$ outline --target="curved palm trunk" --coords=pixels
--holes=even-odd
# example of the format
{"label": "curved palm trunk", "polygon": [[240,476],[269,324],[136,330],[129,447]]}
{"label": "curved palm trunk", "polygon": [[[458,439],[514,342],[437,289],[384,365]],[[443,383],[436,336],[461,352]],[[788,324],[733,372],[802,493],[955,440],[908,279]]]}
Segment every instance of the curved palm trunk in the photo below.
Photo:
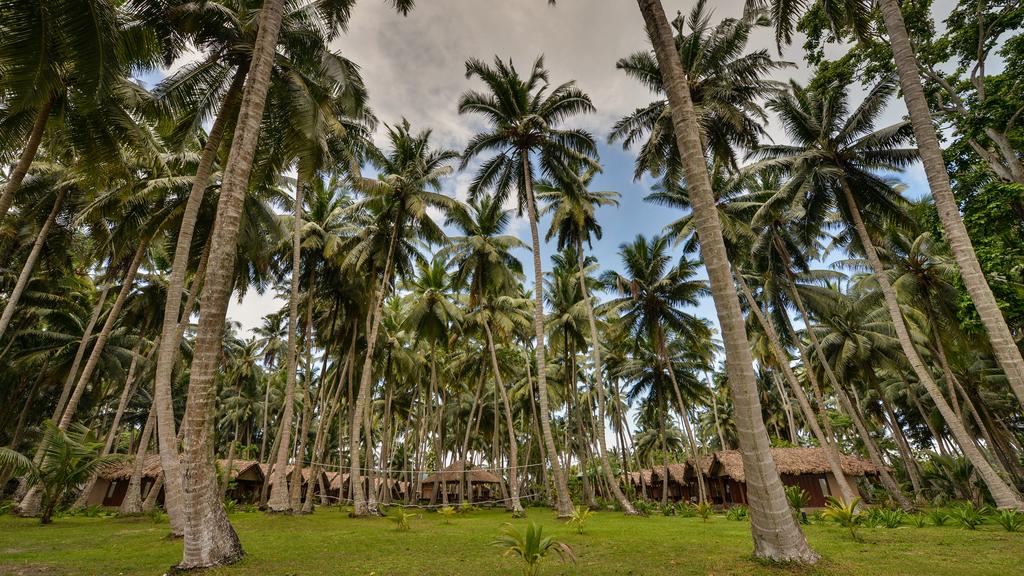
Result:
{"label": "curved palm trunk", "polygon": [[[833,435],[824,431],[818,421],[819,415],[823,422],[827,420],[823,401],[818,400],[820,414],[816,416],[805,394],[790,365],[790,360],[773,325],[768,321],[741,274],[736,274],[737,281],[756,318],[768,336],[772,349],[781,370],[796,398],[806,421],[826,455],[830,469],[840,488],[841,495],[845,503],[851,503],[857,494],[849,484],[842,469],[841,458]],[[796,344],[799,349],[809,378],[815,378],[808,356],[802,344],[798,340]]]}
{"label": "curved palm trunk", "polygon": [[51,210],[37,234],[35,241],[6,304],[0,319],[0,339],[3,336],[13,316],[19,300],[27,286],[40,255],[50,228],[54,222],[64,202],[65,193],[62,189],[57,195]]}
{"label": "curved palm trunk", "polygon": [[880,10],[889,36],[905,102],[910,116],[927,179],[943,226],[944,234],[958,265],[962,279],[989,337],[994,354],[1006,375],[1011,388],[1019,401],[1024,406],[1024,361],[982,271],[966,228],[961,218],[957,202],[952,191],[948,174],[920,78],[920,69],[897,0],[879,0]]}
{"label": "curved palm trunk", "polygon": [[94,345],[73,392],[70,397],[58,425],[59,430],[66,430],[73,418],[80,400],[98,364],[106,343],[120,314],[128,295],[132,290],[136,274],[147,249],[148,241],[143,241],[138,247],[128,268],[120,291],[111,308],[108,312],[107,317]]}
{"label": "curved palm trunk", "polygon": [[[135,455],[132,473],[127,491],[118,510],[118,515],[136,515],[143,513],[143,502],[141,492],[142,475],[148,448],[156,420],[156,412],[151,408],[139,440],[139,446]],[[154,484],[154,488],[159,489]]]}
{"label": "curved palm trunk", "polygon": [[0,195],[0,220],[4,219],[13,202],[15,192],[20,188],[24,178],[34,159],[39,146],[54,103],[54,97],[49,97],[39,109],[28,140],[2,191]]}
{"label": "curved palm trunk", "polygon": [[979,476],[985,483],[999,508],[1008,508],[1024,510],[1024,505],[1019,496],[996,472],[977,448],[963,424],[944,397],[915,348],[901,311],[895,292],[878,256],[849,185],[845,179],[840,179],[840,184],[860,242],[874,272],[874,276],[879,285],[902,349],[919,381],[923,385],[945,421],[964,454],[972,464]]}
{"label": "curved palm trunk", "polygon": [[546,372],[543,295],[543,278],[538,227],[538,219],[532,183],[529,152],[524,148],[521,152],[521,162],[523,167],[531,234],[534,275],[534,324],[536,341],[535,350],[537,366],[537,377],[539,416],[543,438],[551,465],[557,499],[557,513],[560,518],[569,517],[572,513],[572,502],[570,497],[566,478],[559,461],[551,429]]}
{"label": "curved palm trunk", "polygon": [[212,417],[225,317],[233,285],[235,259],[240,221],[268,90],[277,41],[283,15],[283,0],[265,0],[260,13],[260,21],[249,74],[244,89],[232,146],[224,174],[207,272],[203,288],[201,308],[184,423],[183,485],[185,520],[183,560],[178,566],[182,569],[200,568],[237,561],[245,553],[218,497],[216,472],[214,466],[213,425]]}
{"label": "curved palm trunk", "polygon": [[281,439],[276,456],[271,483],[275,487],[271,492],[267,510],[272,513],[285,513],[293,510],[291,494],[287,481],[287,464],[292,446],[291,437],[292,422],[294,418],[294,402],[297,373],[298,351],[298,313],[300,285],[303,185],[301,171],[296,179],[295,203],[293,224],[291,289],[289,301],[287,368],[283,413],[281,421]]}
{"label": "curved palm trunk", "polygon": [[512,410],[497,358],[491,330],[488,321],[484,321],[484,328],[495,380],[495,386],[503,404],[505,425],[508,431],[509,451],[509,464],[508,479],[511,507],[514,516],[519,516],[523,514],[523,509],[520,501],[519,492],[518,469],[518,447],[512,415]]}
{"label": "curved palm trunk", "polygon": [[383,306],[387,294],[393,267],[393,260],[398,239],[399,222],[394,222],[385,266],[373,308],[370,312],[371,317],[367,338],[367,347],[360,377],[359,388],[353,414],[350,438],[350,458],[351,462],[350,481],[355,516],[364,516],[377,512],[375,506],[369,506],[363,487],[359,446],[362,421],[362,416],[367,410],[372,384],[372,366],[376,343],[382,318]]}
{"label": "curved palm trunk", "polygon": [[246,73],[240,69],[236,74],[208,135],[183,213],[168,282],[154,383],[154,408],[157,414],[157,433],[161,463],[166,480],[164,505],[169,517],[172,535],[183,535],[182,491],[179,454],[171,388],[172,372],[177,359],[180,341],[194,304],[198,286],[204,276],[209,244],[195,276],[184,313],[180,311],[191,246],[203,198],[212,174],[226,124],[237,111],[238,100]]}
{"label": "curved palm trunk", "polygon": [[755,556],[778,561],[816,562],[820,558],[810,547],[789,509],[783,486],[772,457],[769,440],[764,424],[753,371],[753,361],[745,331],[744,321],[733,281],[714,198],[700,139],[700,129],[690,95],[690,90],[677,53],[672,31],[659,0],[638,0],[661,70],[665,90],[671,107],[676,143],[683,160],[697,230],[724,341],[742,458],[746,476]]}
{"label": "curved palm trunk", "polygon": [[605,433],[606,411],[606,404],[601,345],[593,304],[587,287],[584,266],[585,262],[582,249],[582,242],[577,242],[578,266],[578,272],[581,291],[588,317],[588,321],[591,337],[591,353],[594,365],[595,382],[594,386],[597,393],[598,419],[598,429],[596,433],[599,451],[599,460],[602,472],[615,500],[627,515],[635,515],[636,511],[620,487],[614,476],[608,455],[607,444]]}

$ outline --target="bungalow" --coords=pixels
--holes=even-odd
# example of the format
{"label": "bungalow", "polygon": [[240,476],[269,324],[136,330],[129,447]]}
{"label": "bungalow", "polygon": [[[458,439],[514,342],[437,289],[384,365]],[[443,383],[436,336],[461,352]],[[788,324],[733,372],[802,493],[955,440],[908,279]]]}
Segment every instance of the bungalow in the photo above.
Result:
{"label": "bungalow", "polygon": [[[330,479],[325,471],[321,469],[317,478],[313,478],[313,494],[317,495],[321,493],[321,487],[329,490],[330,483]],[[300,497],[304,499],[308,488],[312,473],[311,467],[303,467],[301,471],[301,488]],[[286,480],[290,487],[295,469],[295,464],[289,464],[286,473]],[[265,464],[259,464],[261,471],[264,476],[269,473],[269,465]],[[274,488],[273,476],[271,476],[268,485],[268,497]]]}
{"label": "bungalow", "polygon": [[[89,506],[97,505],[109,507],[119,507],[125,498],[134,468],[134,459],[129,459],[105,468],[101,471],[87,500]],[[240,502],[251,503],[257,502],[263,481],[263,473],[257,461],[233,460],[230,472],[230,483],[226,497]],[[141,490],[142,498],[146,498],[151,487],[156,483],[162,471],[159,455],[148,455],[143,465],[141,481]],[[217,466],[221,473],[228,467],[228,459],[217,460]],[[163,503],[162,487],[157,502]]]}
{"label": "bungalow", "polygon": [[446,490],[449,502],[460,502],[459,489],[460,483],[467,483],[470,488],[470,501],[483,501],[492,500],[494,495],[500,488],[501,478],[486,470],[467,467],[464,461],[457,460],[441,471],[432,474],[422,481],[420,499],[435,502],[441,501],[440,490]]}
{"label": "bungalow", "polygon": [[[351,501],[351,495],[349,481],[350,473],[332,472],[328,472],[327,475],[328,480],[327,499],[330,503],[335,503],[343,501]],[[390,488],[392,500],[403,500],[409,488],[409,483],[405,481],[400,481],[393,479],[388,479],[387,483]],[[374,481],[375,490],[380,494],[383,479],[375,476]],[[363,479],[364,494],[368,490],[369,480],[365,475]]]}
{"label": "bungalow", "polygon": [[[668,465],[667,484],[665,480],[665,466],[660,466],[630,474],[629,480],[640,494],[640,480],[646,485],[648,497],[653,500],[660,500],[663,488],[667,485],[669,499],[675,501],[696,501],[699,493],[697,473],[703,477],[709,501],[718,505],[746,504],[746,484],[741,455],[738,450],[728,450],[702,456],[697,463],[690,461]],[[783,483],[787,486],[796,485],[806,491],[810,498],[809,507],[823,507],[828,496],[839,493],[839,488],[822,448],[796,448],[772,448],[772,454]],[[841,460],[843,471],[851,486],[857,486],[857,477],[865,477],[873,481],[877,480],[878,470],[871,462],[857,457],[843,455]]]}

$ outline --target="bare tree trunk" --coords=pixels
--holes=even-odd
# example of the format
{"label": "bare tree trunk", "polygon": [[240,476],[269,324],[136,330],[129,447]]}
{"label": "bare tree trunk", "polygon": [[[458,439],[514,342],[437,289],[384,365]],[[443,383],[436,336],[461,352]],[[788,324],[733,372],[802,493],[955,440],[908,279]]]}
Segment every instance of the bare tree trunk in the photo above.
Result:
{"label": "bare tree trunk", "polygon": [[[495,387],[501,399],[504,411],[505,425],[508,431],[509,451],[509,469],[508,473],[511,508],[514,516],[521,516],[524,512],[520,501],[519,492],[518,467],[518,449],[514,424],[512,416],[512,410],[497,358],[492,334],[489,324],[485,319],[484,326],[495,382]],[[498,417],[496,413],[496,422]]]}
{"label": "bare tree trunk", "polygon": [[[965,226],[960,216],[958,204],[951,189],[949,177],[920,78],[920,70],[897,0],[880,0],[879,6],[889,36],[905,102],[908,109],[927,178],[943,227],[944,234],[957,262],[962,279],[989,337],[994,354],[1007,377],[1010,386],[1019,401],[1024,405],[1024,360],[984,276]],[[1012,505],[1019,507],[1020,499],[1009,494],[1002,494],[1005,503],[1001,507]]]}
{"label": "bare tree trunk", "polygon": [[584,266],[585,262],[582,249],[582,241],[577,241],[578,271],[582,297],[586,307],[591,338],[591,353],[594,366],[595,379],[594,384],[597,394],[597,401],[599,425],[596,435],[598,443],[600,466],[614,498],[626,515],[635,515],[636,511],[624,494],[614,476],[608,455],[605,431],[605,424],[607,420],[605,390],[600,336],[598,330],[592,301],[586,282]]}
{"label": "bare tree trunk", "polygon": [[538,219],[532,183],[532,174],[528,149],[522,149],[520,153],[524,172],[523,176],[527,195],[527,206],[531,233],[534,276],[534,324],[536,341],[535,348],[537,367],[537,377],[539,416],[543,438],[552,468],[557,499],[556,511],[559,518],[568,518],[572,513],[572,503],[569,493],[567,480],[561,466],[551,430],[546,373],[546,350],[544,328],[543,287],[543,276],[538,228]]}
{"label": "bare tree trunk", "polygon": [[[156,412],[151,408],[141,435],[133,466],[133,470],[125,496],[118,511],[118,515],[136,515],[143,513],[143,503],[141,491],[141,481],[149,444],[156,421]],[[158,489],[154,483],[154,488]]]}
{"label": "bare tree trunk", "polygon": [[734,285],[700,137],[700,128],[691,98],[689,86],[676,50],[673,33],[659,0],[638,0],[662,75],[662,80],[670,104],[677,147],[682,157],[696,226],[726,349],[727,364],[743,463],[746,476],[755,557],[778,561],[817,562],[820,558],[810,547],[790,511],[781,480],[775,466],[762,416],[753,369],[753,361],[745,331],[744,321]]}
{"label": "bare tree trunk", "polygon": [[20,188],[24,178],[34,159],[44,133],[54,102],[55,97],[51,96],[40,107],[25,147],[22,152],[17,163],[12,170],[0,196],[0,220],[3,220],[13,202],[15,192]]}
{"label": "bare tree trunk", "polygon": [[159,451],[165,480],[165,507],[168,513],[172,534],[183,535],[184,525],[180,463],[171,387],[172,372],[178,356],[178,347],[197,295],[197,289],[205,273],[206,253],[196,273],[184,312],[180,312],[192,241],[205,190],[209,183],[227,122],[236,114],[238,100],[246,72],[239,70],[222,102],[221,107],[208,135],[183,213],[168,282],[154,384],[154,397],[157,419]]}
{"label": "bare tree trunk", "polygon": [[217,485],[213,459],[213,408],[225,317],[232,289],[239,225],[263,114],[283,13],[283,0],[264,0],[250,70],[244,89],[231,150],[225,170],[213,236],[209,267],[204,283],[201,310],[192,367],[185,421],[183,481],[185,501],[185,543],[181,569],[201,568],[235,562],[245,553],[217,495]]}
{"label": "bare tree trunk", "polygon": [[977,448],[963,424],[953,411],[929,373],[915,347],[903,317],[895,292],[878,256],[849,185],[845,179],[841,178],[840,182],[859,240],[874,272],[874,276],[880,288],[902,349],[919,381],[924,387],[949,427],[954,437],[966,456],[989,489],[998,507],[1024,510],[1024,505],[1019,496],[996,472]]}
{"label": "bare tree trunk", "polygon": [[18,303],[31,278],[34,269],[41,253],[50,229],[63,205],[65,194],[63,190],[57,194],[50,212],[37,233],[33,246],[24,264],[14,287],[10,294],[0,319],[0,339],[3,336],[13,316]]}

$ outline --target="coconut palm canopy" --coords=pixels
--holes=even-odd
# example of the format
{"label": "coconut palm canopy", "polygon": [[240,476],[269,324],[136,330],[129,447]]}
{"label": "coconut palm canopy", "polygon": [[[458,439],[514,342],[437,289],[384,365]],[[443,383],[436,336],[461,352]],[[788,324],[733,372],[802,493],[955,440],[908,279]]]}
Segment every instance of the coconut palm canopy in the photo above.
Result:
{"label": "coconut palm canopy", "polygon": [[831,474],[839,507],[885,500],[905,509],[962,497],[1005,510],[1024,510],[1024,134],[1021,129],[1024,12],[1016,2],[785,1],[588,3],[223,0],[7,0],[0,3],[0,441],[0,498],[16,497],[18,514],[60,521],[60,507],[82,508],[102,485],[125,487],[124,514],[163,507],[171,535],[183,538],[182,571],[233,563],[246,554],[224,502],[237,497],[277,514],[311,513],[334,494],[360,518],[398,504],[441,509],[482,495],[518,518],[531,505],[547,505],[583,530],[583,506],[642,513],[645,499],[683,497],[651,486],[656,480],[696,481],[694,499],[728,504],[703,478],[716,469],[743,481],[755,558],[812,564],[819,560],[790,511],[783,475]]}

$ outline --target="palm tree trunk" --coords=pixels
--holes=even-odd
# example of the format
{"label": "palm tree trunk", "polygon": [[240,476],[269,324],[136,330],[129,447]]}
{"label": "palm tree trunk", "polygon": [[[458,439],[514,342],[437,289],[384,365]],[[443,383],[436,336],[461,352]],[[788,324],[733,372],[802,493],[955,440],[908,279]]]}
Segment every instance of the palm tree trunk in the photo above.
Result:
{"label": "palm tree trunk", "polygon": [[63,190],[57,194],[50,212],[38,232],[32,248],[21,271],[0,318],[0,338],[2,338],[13,316],[19,300],[28,284],[40,255],[50,229],[63,205],[65,194]]}
{"label": "palm tree trunk", "polygon": [[291,429],[294,416],[294,400],[297,374],[298,352],[298,313],[301,273],[301,252],[303,183],[301,170],[296,179],[295,204],[293,222],[291,288],[289,306],[287,368],[283,415],[281,421],[281,430],[282,438],[276,457],[272,482],[276,489],[271,492],[268,504],[268,512],[281,513],[293,511],[287,480],[287,466],[291,445]]}
{"label": "palm tree trunk", "polygon": [[77,408],[78,403],[86,388],[99,361],[107,341],[119,316],[125,302],[133,287],[136,274],[148,247],[148,239],[138,246],[126,272],[121,289],[111,308],[108,312],[105,322],[98,335],[90,354],[58,425],[59,430],[66,430],[70,424]]}
{"label": "palm tree trunk", "polygon": [[600,336],[597,327],[596,318],[592,302],[586,282],[584,266],[585,262],[582,249],[582,242],[577,240],[578,271],[582,297],[585,303],[591,337],[591,353],[594,366],[594,387],[597,393],[598,417],[599,421],[596,435],[598,443],[600,465],[606,481],[610,487],[613,496],[626,515],[635,515],[636,511],[623,492],[614,476],[608,455],[605,432],[606,414],[606,402]]}
{"label": "palm tree trunk", "polygon": [[772,369],[770,372],[780,398],[785,416],[789,433],[790,441],[794,446],[799,445],[799,439],[796,422],[794,416],[791,402],[778,370]]}
{"label": "palm tree trunk", "polygon": [[952,191],[948,174],[920,78],[920,71],[902,15],[898,0],[879,0],[880,10],[889,36],[905,102],[910,116],[927,179],[943,226],[943,232],[959,267],[962,279],[989,337],[994,354],[1007,377],[1010,386],[1020,403],[1024,406],[1024,359],[1009,329],[982,271],[965,226],[960,216],[958,204]]}
{"label": "palm tree trunk", "polygon": [[368,506],[362,483],[359,448],[362,420],[361,416],[366,410],[372,384],[373,357],[382,317],[383,307],[390,283],[390,277],[393,267],[393,261],[398,239],[399,222],[394,222],[384,269],[373,308],[370,312],[370,320],[367,338],[367,347],[361,373],[350,437],[350,458],[351,462],[350,481],[355,516],[365,516],[376,511]]}
{"label": "palm tree trunk", "polygon": [[228,301],[232,292],[239,225],[268,91],[277,40],[283,15],[283,0],[265,0],[260,13],[259,26],[248,76],[244,89],[230,154],[225,169],[213,236],[209,267],[204,283],[201,310],[192,366],[185,420],[183,481],[185,501],[185,543],[181,569],[202,568],[237,561],[244,554],[239,540],[228,519],[218,495],[214,460],[212,406],[215,401],[216,380]]}
{"label": "palm tree trunk", "polygon": [[[804,418],[821,447],[825,452],[831,471],[839,486],[843,500],[849,504],[858,494],[849,484],[842,469],[841,458],[835,438],[830,427],[824,430],[819,423],[825,424],[828,420],[819,386],[815,385],[819,414],[815,415],[805,394],[790,365],[790,360],[783,347],[777,332],[765,316],[741,275],[737,274],[738,282],[752,310],[768,336],[778,363],[797,400]],[[800,340],[794,339],[805,366],[805,370],[809,379],[816,383],[817,381],[806,350]],[[809,327],[808,318],[804,315],[805,326]]]}
{"label": "palm tree trunk", "polygon": [[[678,406],[679,415],[683,423],[692,458],[695,463],[699,461],[700,457],[695,436],[689,418],[689,412],[686,404],[682,396],[674,370],[671,364],[663,337],[661,337],[659,344],[659,354],[667,369]],[[705,485],[703,475],[697,474],[699,502],[707,502],[707,489]]]}
{"label": "palm tree trunk", "polygon": [[523,510],[519,496],[518,465],[518,448],[512,414],[512,410],[497,358],[493,340],[493,336],[488,321],[483,323],[493,371],[495,380],[495,386],[503,404],[505,424],[508,432],[509,450],[509,461],[508,480],[512,512],[515,517],[523,515]]}
{"label": "palm tree trunk", "polygon": [[700,137],[700,128],[691,98],[690,91],[675,45],[673,34],[660,0],[637,0],[656,54],[672,114],[676,143],[683,161],[696,226],[726,349],[727,364],[743,463],[746,474],[755,557],[781,561],[816,563],[819,557],[810,547],[789,509],[781,480],[775,466],[762,416],[753,369],[753,360],[746,335],[743,317],[734,285]]}
{"label": "palm tree trunk", "polygon": [[172,534],[183,535],[184,526],[180,463],[171,387],[172,372],[178,356],[178,347],[197,295],[197,288],[205,274],[205,267],[210,247],[208,241],[183,314],[180,310],[193,235],[205,192],[210,180],[223,136],[225,126],[236,114],[238,100],[246,73],[240,68],[222,102],[221,107],[208,135],[183,213],[168,282],[154,384],[154,398],[157,420],[159,452],[166,485],[164,505],[169,517]]}
{"label": "palm tree trunk", "polygon": [[530,165],[529,151],[524,148],[520,152],[523,168],[531,233],[533,266],[534,270],[534,325],[536,341],[535,348],[537,367],[537,377],[539,416],[544,441],[551,464],[557,499],[556,510],[559,518],[568,518],[572,513],[572,502],[570,497],[566,478],[559,461],[551,429],[546,374],[546,350],[544,330],[543,287],[543,276],[538,228],[538,219],[532,183],[532,171]]}
{"label": "palm tree trunk", "polygon": [[40,107],[25,147],[22,151],[17,164],[13,168],[0,196],[0,220],[3,220],[13,202],[15,192],[19,189],[24,178],[34,159],[44,133],[54,102],[55,98],[51,96]]}
{"label": "palm tree trunk", "polygon": [[141,480],[149,443],[156,421],[156,411],[151,408],[141,435],[138,448],[134,459],[133,470],[126,493],[118,511],[118,515],[136,515],[143,513],[143,502],[141,492]]}
{"label": "palm tree trunk", "polygon": [[904,319],[892,285],[873,245],[851,189],[845,178],[840,178],[840,184],[860,242],[874,272],[902,349],[919,381],[923,385],[945,421],[964,454],[972,464],[989,489],[998,507],[1024,510],[1024,505],[1019,496],[996,472],[977,448],[963,424],[944,397],[925,366],[914,345]]}

